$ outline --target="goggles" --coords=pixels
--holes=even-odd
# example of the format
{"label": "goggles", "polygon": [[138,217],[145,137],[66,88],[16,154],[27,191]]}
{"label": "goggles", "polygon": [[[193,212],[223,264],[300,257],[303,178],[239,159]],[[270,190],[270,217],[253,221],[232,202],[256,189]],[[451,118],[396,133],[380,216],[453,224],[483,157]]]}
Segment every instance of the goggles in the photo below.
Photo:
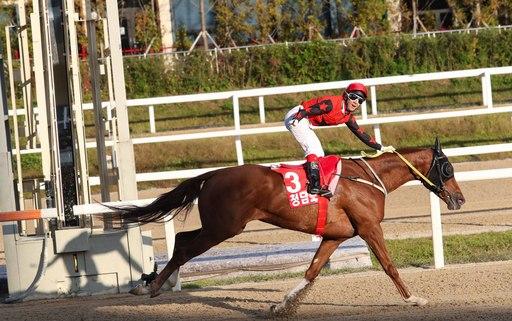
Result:
{"label": "goggles", "polygon": [[362,104],[366,99],[360,95],[359,95],[355,93],[347,93],[347,97],[351,100],[353,101],[357,100],[359,104]]}

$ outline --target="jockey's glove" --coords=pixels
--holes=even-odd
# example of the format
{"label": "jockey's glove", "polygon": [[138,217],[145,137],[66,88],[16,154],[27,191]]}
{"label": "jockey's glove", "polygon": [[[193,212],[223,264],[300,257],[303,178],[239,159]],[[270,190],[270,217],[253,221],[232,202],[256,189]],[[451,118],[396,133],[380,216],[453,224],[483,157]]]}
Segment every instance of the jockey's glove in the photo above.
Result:
{"label": "jockey's glove", "polygon": [[384,153],[391,153],[395,151],[396,150],[393,146],[389,145],[391,146],[381,146],[381,147],[380,151]]}
{"label": "jockey's glove", "polygon": [[307,116],[307,111],[304,109],[300,109],[295,115],[291,123],[292,126],[296,126],[299,121],[303,119],[303,118]]}

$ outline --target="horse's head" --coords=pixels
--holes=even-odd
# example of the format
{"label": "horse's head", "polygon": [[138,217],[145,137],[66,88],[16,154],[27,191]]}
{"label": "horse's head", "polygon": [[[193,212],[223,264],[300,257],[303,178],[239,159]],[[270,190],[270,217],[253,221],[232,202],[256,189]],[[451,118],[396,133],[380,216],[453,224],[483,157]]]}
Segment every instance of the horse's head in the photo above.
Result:
{"label": "horse's head", "polygon": [[454,176],[454,170],[452,165],[445,154],[442,151],[440,143],[437,137],[435,143],[433,150],[433,156],[429,171],[426,176],[434,186],[427,184],[427,182],[422,182],[426,187],[434,193],[447,204],[448,209],[453,210],[458,210],[465,203],[465,199]]}

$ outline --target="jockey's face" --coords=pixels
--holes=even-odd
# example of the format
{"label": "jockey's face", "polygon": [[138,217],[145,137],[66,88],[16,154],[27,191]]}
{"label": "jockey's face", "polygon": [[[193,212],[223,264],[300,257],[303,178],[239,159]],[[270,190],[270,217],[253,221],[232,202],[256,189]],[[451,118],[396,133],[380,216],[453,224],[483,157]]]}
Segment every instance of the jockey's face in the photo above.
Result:
{"label": "jockey's face", "polygon": [[346,97],[345,101],[346,99],[347,110],[352,113],[358,109],[360,105],[357,99],[353,100],[352,100],[347,97]]}

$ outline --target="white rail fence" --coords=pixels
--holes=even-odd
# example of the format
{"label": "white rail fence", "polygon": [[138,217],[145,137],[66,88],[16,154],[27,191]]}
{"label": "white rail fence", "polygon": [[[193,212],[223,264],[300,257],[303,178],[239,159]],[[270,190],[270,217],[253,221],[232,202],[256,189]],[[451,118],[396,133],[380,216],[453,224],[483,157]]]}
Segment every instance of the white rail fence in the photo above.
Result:
{"label": "white rail fence", "polygon": [[[369,117],[366,102],[361,106],[362,116],[358,122],[362,125],[373,125],[376,138],[381,143],[380,124],[462,117],[503,113],[512,113],[512,105],[495,107],[493,103],[491,75],[512,74],[512,67],[503,67],[411,75],[375,78],[302,85],[201,94],[138,99],[128,100],[128,106],[148,106],[150,115],[150,125],[151,131],[155,131],[154,106],[159,105],[181,103],[231,99],[233,103],[233,116],[234,124],[233,129],[225,130],[214,130],[207,132],[158,136],[134,138],[132,143],[140,144],[203,139],[222,137],[234,137],[238,165],[244,164],[243,149],[240,136],[282,132],[286,131],[284,125],[254,128],[241,128],[240,119],[239,102],[241,98],[258,97],[260,122],[265,124],[265,107],[264,98],[267,96],[346,88],[351,81],[362,81],[371,88],[371,117]],[[382,85],[461,78],[479,77],[482,85],[482,108],[464,109],[458,109],[454,111],[432,112],[414,114],[386,116],[378,116],[378,104],[377,87]],[[439,198],[431,195],[432,236],[433,234],[435,267],[440,268],[444,266],[444,257],[442,243],[442,233]],[[136,174],[137,182],[189,178],[220,167],[214,168],[192,169],[184,170]],[[504,152],[512,152],[512,143],[444,149],[446,156],[452,156]],[[456,173],[456,180],[463,181],[512,178],[512,168],[477,171]],[[81,211],[77,207],[77,212],[85,211],[81,214],[103,213],[100,209],[91,205],[80,205]],[[167,233],[168,242],[174,241],[174,234],[169,225]],[[99,185],[99,177],[90,177],[90,185]],[[20,151],[24,154],[41,152],[37,149]],[[95,142],[89,142],[87,148],[96,148]],[[84,104],[84,109],[92,109],[92,104]],[[418,182],[411,182],[406,185],[420,184]],[[19,110],[18,115],[24,114],[23,110]],[[106,145],[113,145],[110,140]],[[173,247],[168,244],[169,250]],[[95,207],[89,210],[89,206]]]}
{"label": "white rail fence", "polygon": [[[241,127],[239,104],[241,98],[258,97],[259,107],[260,123],[265,123],[265,107],[264,98],[267,96],[346,88],[351,81],[361,81],[371,88],[371,119],[368,115],[368,109],[366,101],[361,108],[362,116],[358,122],[362,125],[373,125],[376,141],[381,142],[380,124],[397,123],[412,121],[495,114],[512,112],[512,105],[495,107],[493,103],[492,90],[492,75],[512,74],[512,66],[507,67],[488,68],[399,76],[383,77],[302,85],[232,91],[191,95],[184,95],[127,100],[128,106],[148,106],[151,132],[155,132],[155,118],[154,106],[158,105],[231,99],[233,104],[233,115],[234,125],[232,130],[213,130],[209,132],[167,135],[133,138],[133,144],[142,144],[225,137],[234,137],[237,162],[240,165],[244,164],[243,148],[240,136],[283,132],[287,131],[284,126],[276,126],[253,128],[245,128]],[[451,79],[479,77],[482,85],[482,102],[483,108],[469,109],[462,109],[453,111],[386,116],[378,116],[378,102],[377,87],[383,85]],[[146,181],[182,178],[194,176],[206,170],[184,170],[159,173],[145,173],[137,174],[137,181]],[[21,154],[40,153],[40,149],[21,150]],[[99,185],[99,179],[91,176],[91,185]],[[87,148],[96,148],[96,142],[87,142]],[[93,108],[92,104],[84,104],[83,108],[87,110]],[[23,115],[25,110],[19,110],[17,115]],[[106,145],[110,146],[114,143],[107,140]],[[102,106],[107,107],[109,102],[104,102]]]}

